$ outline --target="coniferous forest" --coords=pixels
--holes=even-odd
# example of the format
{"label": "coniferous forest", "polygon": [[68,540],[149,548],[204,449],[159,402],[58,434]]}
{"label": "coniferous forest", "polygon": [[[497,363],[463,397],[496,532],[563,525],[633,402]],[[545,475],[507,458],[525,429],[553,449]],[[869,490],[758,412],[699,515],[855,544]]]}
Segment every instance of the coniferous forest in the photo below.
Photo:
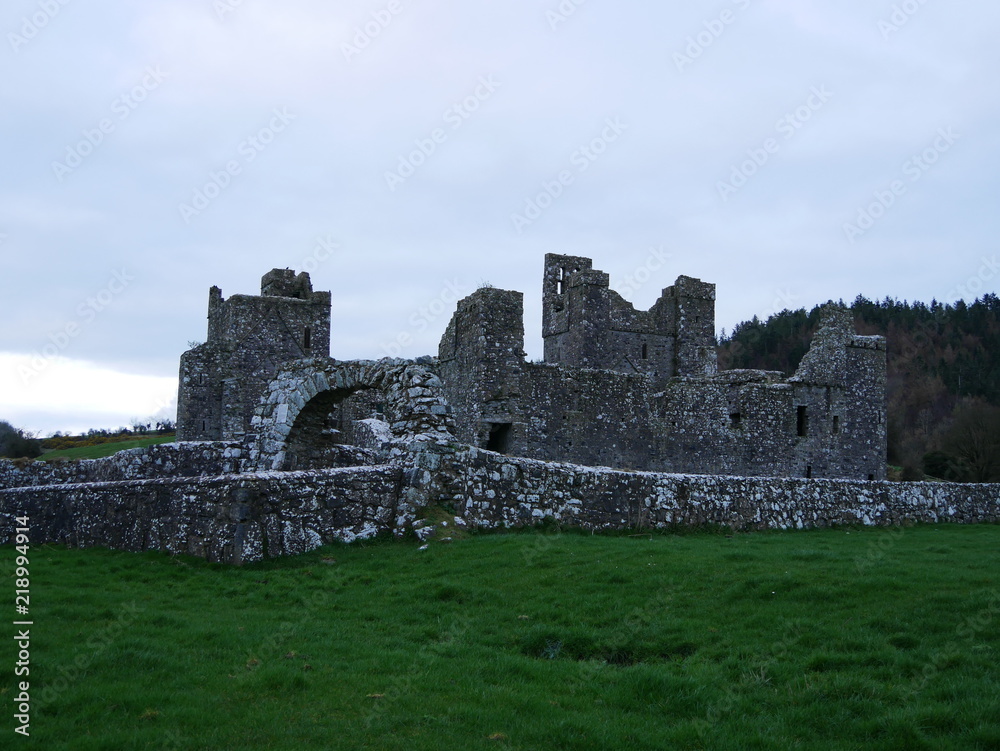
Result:
{"label": "coniferous forest", "polygon": [[[933,478],[970,482],[1000,481],[1000,301],[995,294],[988,294],[970,304],[960,301],[952,304],[909,302],[890,299],[875,302],[860,296],[850,305],[858,333],[885,335],[888,343],[887,368],[888,462],[902,468],[901,479]],[[819,321],[820,308],[782,311],[763,322],[756,318],[737,325],[728,336],[724,331],[719,344],[719,368],[750,368],[782,371],[791,376],[808,347]]]}

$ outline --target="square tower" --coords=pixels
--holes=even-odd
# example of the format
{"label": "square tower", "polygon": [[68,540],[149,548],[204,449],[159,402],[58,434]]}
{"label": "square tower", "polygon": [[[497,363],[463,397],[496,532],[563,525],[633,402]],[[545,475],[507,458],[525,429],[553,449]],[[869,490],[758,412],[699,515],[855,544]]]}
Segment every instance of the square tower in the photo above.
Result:
{"label": "square tower", "polygon": [[239,438],[248,431],[253,412],[270,381],[281,366],[296,359],[329,356],[331,292],[314,292],[308,272],[296,273],[289,269],[273,269],[261,278],[261,295],[234,295],[224,300],[220,287],[213,286],[209,293],[208,320],[208,341],[182,354],[180,362],[177,431],[178,440],[227,440]]}

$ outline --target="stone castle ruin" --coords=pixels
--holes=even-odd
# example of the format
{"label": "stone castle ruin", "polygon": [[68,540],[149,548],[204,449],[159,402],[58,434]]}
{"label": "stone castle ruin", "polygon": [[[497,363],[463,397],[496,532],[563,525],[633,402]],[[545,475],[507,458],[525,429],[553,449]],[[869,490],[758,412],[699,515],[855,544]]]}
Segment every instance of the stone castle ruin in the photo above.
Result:
{"label": "stone castle ruin", "polygon": [[717,369],[714,334],[715,286],[682,275],[647,312],[637,310],[609,287],[608,275],[580,256],[546,255],[543,283],[544,362],[525,361],[522,293],[484,287],[459,302],[434,358],[341,361],[330,357],[331,295],[313,290],[308,274],[276,269],[263,276],[260,295],[224,296],[216,286],[209,293],[207,341],[181,355],[177,443],[127,450],[103,459],[57,463],[0,461],[0,523],[0,543],[9,542],[14,516],[31,516],[33,542],[185,553],[231,564],[303,552],[328,543],[388,534],[440,535],[444,512],[450,525],[501,529],[545,521],[596,531],[715,524],[740,529],[800,528],[838,524],[888,525],[944,521],[975,523],[1000,521],[1000,486],[885,482],[885,339],[856,335],[848,310],[830,304],[808,352],[795,373]]}
{"label": "stone castle ruin", "polygon": [[[547,254],[543,282],[544,363],[525,362],[522,293],[484,287],[461,301],[441,340],[437,359],[420,358],[427,377],[404,396],[426,401],[428,425],[452,433],[459,442],[513,456],[637,470],[734,475],[883,479],[885,468],[885,339],[855,335],[849,311],[829,305],[814,344],[791,379],[778,372],[716,369],[714,285],[682,275],[648,311],[638,311],[609,286],[609,274],[593,269],[590,258]],[[366,367],[329,359],[330,292],[313,292],[308,275],[275,269],[264,276],[260,296],[236,295],[224,301],[218,286],[209,291],[208,341],[181,356],[178,420],[178,440],[246,440],[279,414],[289,432],[266,438],[265,455],[283,454],[282,469],[318,468],[338,445],[361,445],[374,428],[362,422],[400,423],[408,409],[386,387],[392,379],[353,378],[351,385],[286,390],[294,383],[327,378],[332,370],[357,371]]]}

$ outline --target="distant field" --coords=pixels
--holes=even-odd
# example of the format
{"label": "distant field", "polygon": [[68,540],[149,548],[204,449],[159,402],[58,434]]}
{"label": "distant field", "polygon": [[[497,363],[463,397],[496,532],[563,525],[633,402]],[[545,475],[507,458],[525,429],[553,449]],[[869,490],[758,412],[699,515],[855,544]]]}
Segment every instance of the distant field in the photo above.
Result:
{"label": "distant field", "polygon": [[43,452],[41,460],[62,459],[91,459],[105,457],[126,449],[152,445],[172,442],[176,440],[175,434],[165,434],[135,439],[101,444],[92,446]]}
{"label": "distant field", "polygon": [[[5,749],[231,749],[566,750],[655,749],[867,749],[896,750],[1000,749],[1000,526],[940,525],[897,530],[848,529],[727,535],[712,533],[604,537],[569,533],[481,535],[424,550],[412,541],[330,547],[296,558],[232,568],[164,555],[41,547],[31,554],[31,739],[5,740]],[[8,705],[3,732],[12,737],[15,647],[8,637],[0,673],[0,694]],[[14,550],[0,549],[12,598]]]}

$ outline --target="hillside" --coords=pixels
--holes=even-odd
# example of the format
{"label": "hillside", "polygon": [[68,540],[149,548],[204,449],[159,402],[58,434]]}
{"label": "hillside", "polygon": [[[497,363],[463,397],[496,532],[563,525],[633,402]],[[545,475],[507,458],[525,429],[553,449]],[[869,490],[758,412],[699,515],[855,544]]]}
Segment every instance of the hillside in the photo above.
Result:
{"label": "hillside", "polygon": [[146,436],[137,436],[130,440],[126,439],[89,444],[53,450],[44,451],[41,458],[46,461],[57,459],[93,459],[106,457],[127,449],[143,447],[176,441],[174,432],[169,434]]}
{"label": "hillside", "polygon": [[[872,301],[860,296],[851,305],[859,334],[880,334],[888,339],[888,462],[908,467],[908,475],[915,479],[919,470],[947,479],[970,481],[1000,481],[1000,299],[991,293],[970,304],[960,301],[952,305],[892,300]],[[784,311],[762,322],[756,318],[737,325],[730,335],[721,337],[719,349],[720,368],[759,368],[793,373],[806,350],[819,322],[819,307],[810,310]]]}

